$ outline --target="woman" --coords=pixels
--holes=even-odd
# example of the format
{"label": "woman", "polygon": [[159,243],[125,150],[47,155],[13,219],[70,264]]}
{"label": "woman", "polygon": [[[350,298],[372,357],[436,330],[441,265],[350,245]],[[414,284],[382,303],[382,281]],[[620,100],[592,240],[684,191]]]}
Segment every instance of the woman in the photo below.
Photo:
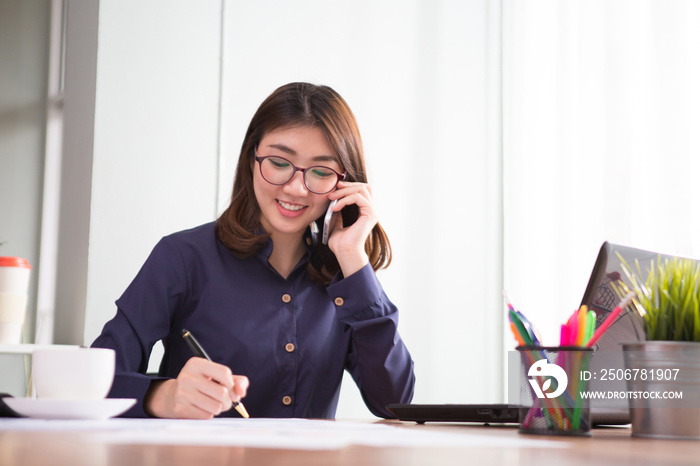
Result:
{"label": "woman", "polygon": [[[237,416],[231,405],[245,396],[245,406],[251,417],[334,418],[344,369],[350,371],[369,409],[379,417],[391,417],[384,405],[411,401],[415,382],[412,359],[397,332],[398,314],[377,279],[374,271],[391,263],[390,243],[377,220],[371,189],[367,184],[361,141],[355,118],[344,100],[330,87],[295,82],[279,88],[261,104],[251,122],[243,143],[235,177],[231,204],[217,221],[165,237],[157,245],[119,301],[116,316],[107,324],[92,346],[115,348],[117,355],[117,374],[109,397],[136,398],[140,401],[126,415],[180,418],[209,418],[219,415]],[[345,225],[342,215],[335,215],[327,245],[320,241],[326,210],[335,199],[334,212],[356,210],[356,222]],[[144,375],[153,344],[161,339],[165,349],[157,379]],[[184,328],[194,334],[214,362],[194,357],[180,333]]]}

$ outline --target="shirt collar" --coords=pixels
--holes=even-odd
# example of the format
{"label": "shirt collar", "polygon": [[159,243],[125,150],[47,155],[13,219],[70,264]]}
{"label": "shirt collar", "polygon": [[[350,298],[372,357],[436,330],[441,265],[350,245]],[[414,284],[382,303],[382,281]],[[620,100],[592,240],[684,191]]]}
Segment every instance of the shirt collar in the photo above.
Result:
{"label": "shirt collar", "polygon": [[[290,276],[296,272],[301,266],[305,266],[309,261],[313,250],[318,240],[319,240],[318,235],[311,227],[308,227],[304,233],[303,240],[306,247],[306,252],[294,269]],[[268,238],[259,251],[255,254],[258,259],[271,268],[269,265],[268,259],[273,251],[273,244],[271,238]]]}

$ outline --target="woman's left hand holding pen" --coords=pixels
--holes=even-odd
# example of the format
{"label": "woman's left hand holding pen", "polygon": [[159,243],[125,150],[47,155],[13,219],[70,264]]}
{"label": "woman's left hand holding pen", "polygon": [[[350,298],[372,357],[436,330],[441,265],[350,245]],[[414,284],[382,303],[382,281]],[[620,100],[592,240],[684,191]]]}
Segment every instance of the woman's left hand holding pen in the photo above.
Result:
{"label": "woman's left hand holding pen", "polygon": [[144,401],[144,407],[147,413],[156,417],[190,419],[209,419],[231,409],[233,402],[238,401],[246,395],[249,382],[247,377],[232,374],[230,369],[226,366],[197,357],[193,357],[188,360],[176,379],[170,379],[163,381],[153,381]]}

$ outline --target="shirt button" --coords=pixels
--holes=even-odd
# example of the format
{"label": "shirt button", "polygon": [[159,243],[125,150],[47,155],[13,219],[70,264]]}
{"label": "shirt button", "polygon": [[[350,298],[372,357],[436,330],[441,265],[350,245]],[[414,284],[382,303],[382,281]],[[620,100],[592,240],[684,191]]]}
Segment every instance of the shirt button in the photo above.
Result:
{"label": "shirt button", "polygon": [[344,301],[342,297],[336,297],[334,301],[337,306],[342,306],[344,303]]}
{"label": "shirt button", "polygon": [[292,343],[287,343],[285,346],[285,350],[290,353],[294,351],[295,349],[295,345]]}
{"label": "shirt button", "polygon": [[309,237],[307,237],[306,240],[306,244],[310,246],[312,243],[312,239]]}
{"label": "shirt button", "polygon": [[282,400],[283,404],[287,406],[289,406],[292,402],[292,398],[289,396],[284,396]]}
{"label": "shirt button", "polygon": [[284,294],[282,297],[282,301],[285,303],[289,303],[291,300],[292,299],[290,295],[288,294]]}

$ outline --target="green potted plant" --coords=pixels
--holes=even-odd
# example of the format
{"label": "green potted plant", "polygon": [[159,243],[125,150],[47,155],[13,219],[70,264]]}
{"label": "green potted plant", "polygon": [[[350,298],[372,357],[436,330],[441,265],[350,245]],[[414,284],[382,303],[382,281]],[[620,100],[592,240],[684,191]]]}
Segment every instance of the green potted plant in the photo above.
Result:
{"label": "green potted plant", "polygon": [[[636,296],[632,304],[644,330],[645,341],[623,344],[625,367],[633,435],[643,437],[678,438],[700,439],[700,262],[685,258],[660,256],[645,275],[637,264],[634,270],[622,259],[622,268],[627,277]],[[627,292],[631,289],[623,284],[622,291]]]}

